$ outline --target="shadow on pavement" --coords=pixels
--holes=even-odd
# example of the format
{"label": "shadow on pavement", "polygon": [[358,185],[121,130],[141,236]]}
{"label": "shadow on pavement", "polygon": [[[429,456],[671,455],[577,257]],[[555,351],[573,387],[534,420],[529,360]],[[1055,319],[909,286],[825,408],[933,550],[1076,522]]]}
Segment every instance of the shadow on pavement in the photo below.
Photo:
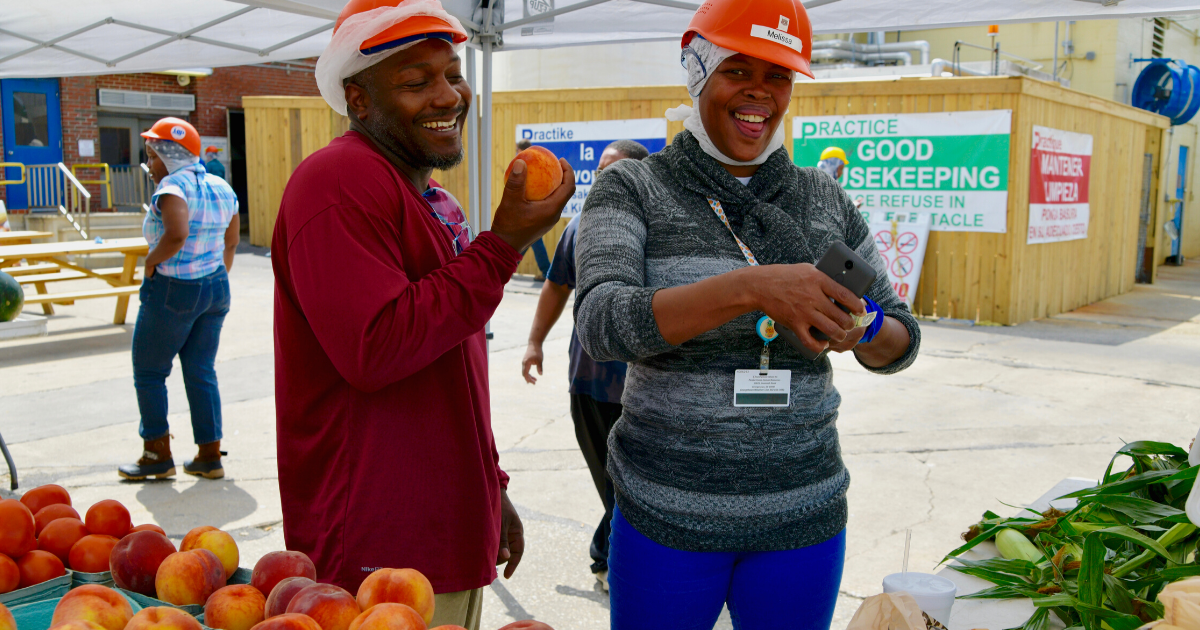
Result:
{"label": "shadow on pavement", "polygon": [[[0,367],[10,367],[56,360],[65,360],[119,352],[129,352],[132,343],[133,325],[132,321],[123,326],[108,324],[88,327],[74,328],[50,334],[35,343],[5,347],[0,357]],[[71,338],[55,339],[70,334]],[[69,317],[64,314],[51,317]]]}
{"label": "shadow on pavement", "polygon": [[[152,514],[154,522],[165,529],[169,537],[180,538],[193,528],[203,524],[219,528],[249,515],[257,509],[258,501],[232,479],[206,480],[200,479],[180,492],[176,483],[169,480],[145,482],[136,495],[137,501]],[[176,459],[182,476],[182,459]]]}

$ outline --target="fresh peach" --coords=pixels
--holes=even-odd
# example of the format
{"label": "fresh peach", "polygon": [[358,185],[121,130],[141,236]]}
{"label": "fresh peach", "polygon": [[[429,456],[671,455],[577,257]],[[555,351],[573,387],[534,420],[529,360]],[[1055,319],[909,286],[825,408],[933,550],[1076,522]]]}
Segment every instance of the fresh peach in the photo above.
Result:
{"label": "fresh peach", "polygon": [[20,581],[20,571],[17,563],[6,555],[0,554],[0,594],[10,592],[18,588]]}
{"label": "fresh peach", "polygon": [[46,551],[34,550],[21,557],[17,562],[20,578],[18,587],[23,588],[42,583],[66,574],[66,570],[62,561],[55,555]]}
{"label": "fresh peach", "polygon": [[256,563],[252,573],[251,585],[258,588],[260,592],[270,594],[278,583],[286,577],[306,577],[312,580],[316,580],[316,568],[312,561],[304,553],[296,551],[274,551],[266,554]]}
{"label": "fresh peach", "polygon": [[72,518],[82,522],[82,519],[76,510],[69,505],[61,504],[52,504],[43,508],[34,514],[35,520],[35,533],[40,536],[41,533],[47,525],[55,520],[63,518]]}
{"label": "fresh peach", "polygon": [[167,535],[163,528],[154,524],[145,524],[132,527],[129,534],[142,531],[153,531],[165,536]]}
{"label": "fresh peach", "polygon": [[109,562],[114,582],[118,587],[152,597],[156,595],[155,580],[159,567],[167,557],[176,552],[174,545],[166,536],[154,531],[131,532],[117,544],[110,554]]}
{"label": "fresh peach", "polygon": [[428,627],[420,613],[405,604],[393,603],[380,603],[361,613],[349,626],[349,630],[424,630]]}
{"label": "fresh peach", "polygon": [[313,618],[325,630],[347,630],[350,624],[361,612],[354,596],[344,589],[333,584],[315,584],[302,589],[289,603],[286,612],[305,614]]}
{"label": "fresh peach", "polygon": [[226,581],[237,570],[239,562],[239,551],[235,541],[228,533],[220,530],[213,530],[201,534],[195,541],[196,549],[206,549],[214,553],[220,561],[224,569]]}
{"label": "fresh peach", "polygon": [[54,611],[50,626],[55,627],[62,623],[79,620],[91,621],[108,630],[123,630],[134,615],[131,606],[125,598],[115,590],[100,585],[84,585],[69,591],[61,598]]}
{"label": "fresh peach", "polygon": [[25,493],[20,500],[34,514],[47,506],[55,504],[64,504],[71,507],[71,499],[66,489],[56,484],[47,484],[33,489]]}
{"label": "fresh peach", "polygon": [[18,558],[37,548],[36,527],[32,512],[22,503],[14,499],[0,500],[0,552],[13,558]]}
{"label": "fresh peach", "polygon": [[69,563],[69,554],[73,545],[81,539],[89,535],[87,528],[81,520],[73,518],[62,518],[49,523],[43,531],[38,535],[38,549],[52,553],[65,563]]}
{"label": "fresh peach", "polygon": [[285,613],[292,599],[302,590],[317,583],[315,581],[306,577],[288,577],[278,582],[266,599],[265,617],[268,618]]}
{"label": "fresh peach", "polygon": [[357,594],[357,602],[362,610],[366,611],[380,603],[397,603],[409,606],[418,612],[428,625],[434,615],[434,590],[428,579],[416,569],[390,569],[386,568],[377,570],[368,576],[359,587]]}
{"label": "fresh peach", "polygon": [[562,182],[564,175],[563,169],[557,157],[549,150],[540,146],[533,146],[518,153],[506,170],[504,178],[507,181],[517,160],[525,161],[526,169],[525,198],[531,201],[542,200],[549,196]]}
{"label": "fresh peach", "polygon": [[205,549],[177,552],[166,557],[159,567],[155,580],[156,594],[158,599],[177,606],[186,605],[203,605],[211,594],[225,585],[224,572],[220,562],[212,552]]}
{"label": "fresh peach", "polygon": [[179,551],[189,551],[196,548],[196,542],[201,534],[212,531],[216,531],[218,528],[211,526],[200,526],[192,529],[185,535],[181,542]]}
{"label": "fresh peach", "polygon": [[132,526],[129,512],[120,502],[113,500],[102,500],[90,507],[86,512],[84,521],[90,533],[113,536],[119,539],[128,534]]}
{"label": "fresh peach", "polygon": [[273,617],[269,618],[255,625],[251,630],[321,630],[320,625],[314,620],[306,615],[295,613],[286,613]]}
{"label": "fresh peach", "polygon": [[92,621],[81,619],[77,619],[53,626],[51,630],[106,630],[104,627]]}
{"label": "fresh peach", "polygon": [[241,584],[226,586],[216,591],[208,598],[204,608],[205,625],[216,630],[248,630],[264,620],[266,601],[262,594],[255,588],[249,585]]}
{"label": "fresh peach", "polygon": [[124,630],[202,630],[203,626],[191,615],[177,608],[166,606],[146,607],[135,614]]}
{"label": "fresh peach", "polygon": [[70,549],[68,564],[73,570],[86,573],[96,573],[109,571],[111,552],[120,539],[113,536],[91,534],[81,538]]}
{"label": "fresh peach", "polygon": [[542,622],[534,620],[522,620],[506,625],[499,630],[554,630],[550,626]]}
{"label": "fresh peach", "polygon": [[12,614],[7,607],[0,603],[0,630],[17,630],[16,622]]}

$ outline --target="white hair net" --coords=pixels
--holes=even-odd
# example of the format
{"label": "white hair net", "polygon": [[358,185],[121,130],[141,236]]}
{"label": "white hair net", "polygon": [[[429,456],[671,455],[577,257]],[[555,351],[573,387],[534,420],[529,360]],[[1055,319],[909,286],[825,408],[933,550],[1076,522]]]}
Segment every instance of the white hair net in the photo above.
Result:
{"label": "white hair net", "polygon": [[[688,45],[683,48],[681,60],[688,72],[687,86],[695,107],[682,104],[666,111],[665,116],[669,121],[683,121],[685,129],[691,131],[705,152],[721,163],[734,166],[749,166],[762,164],[777,150],[784,145],[785,139],[784,124],[780,123],[769,143],[762,153],[753,160],[742,162],[729,157],[716,148],[704,127],[698,105],[698,98],[712,72],[724,61],[738,53],[732,50],[721,47],[697,34]],[[782,116],[786,115],[786,111],[777,115]]]}
{"label": "white hair net", "polygon": [[168,173],[173,173],[182,168],[198,163],[201,159],[189,151],[180,144],[171,140],[155,139],[146,139],[146,143],[160,159],[167,168]]}
{"label": "white hair net", "polygon": [[[391,56],[424,40],[417,40],[370,55],[364,55],[360,50],[364,42],[394,25],[417,16],[427,16],[441,19],[465,34],[465,30],[457,19],[445,11],[439,0],[406,0],[398,6],[377,8],[347,17],[337,29],[328,45],[317,61],[315,75],[320,92],[330,106],[341,115],[347,115],[343,81]],[[456,51],[461,50],[464,44],[454,45]]]}

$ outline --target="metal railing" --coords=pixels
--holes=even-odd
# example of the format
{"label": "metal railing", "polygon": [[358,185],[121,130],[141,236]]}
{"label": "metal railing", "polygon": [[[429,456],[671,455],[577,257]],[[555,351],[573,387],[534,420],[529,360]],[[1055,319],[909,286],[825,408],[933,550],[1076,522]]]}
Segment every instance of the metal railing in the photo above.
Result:
{"label": "metal railing", "polygon": [[90,164],[74,164],[69,167],[71,172],[77,179],[79,175],[78,169],[100,169],[103,173],[103,179],[95,179],[89,180],[81,179],[77,180],[82,184],[87,185],[99,185],[102,189],[102,193],[108,193],[101,199],[102,207],[111,207],[115,205],[113,201],[113,190],[110,166],[106,163],[94,163]]}
{"label": "metal railing", "polygon": [[28,203],[31,210],[40,209],[49,209],[56,210],[65,217],[72,226],[85,240],[89,239],[91,207],[91,194],[64,163],[26,166]]}
{"label": "metal railing", "polygon": [[[0,185],[17,185],[25,183],[27,176],[25,164],[17,162],[0,162]],[[10,180],[4,179],[7,167],[19,168],[21,174],[19,180]]]}
{"label": "metal railing", "polygon": [[112,186],[110,196],[111,204],[114,208],[121,207],[133,207],[145,212],[149,212],[149,201],[155,189],[155,185],[150,177],[149,170],[145,164],[112,167]]}

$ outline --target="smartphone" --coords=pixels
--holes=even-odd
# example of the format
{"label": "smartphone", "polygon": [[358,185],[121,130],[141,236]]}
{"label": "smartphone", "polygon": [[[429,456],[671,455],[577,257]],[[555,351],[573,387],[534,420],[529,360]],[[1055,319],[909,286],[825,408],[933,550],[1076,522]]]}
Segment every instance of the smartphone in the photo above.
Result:
{"label": "smartphone", "polygon": [[[857,297],[861,298],[877,278],[877,271],[843,242],[836,240],[818,262],[815,267],[852,292]],[[815,354],[801,342],[799,336],[776,321],[776,328],[780,335],[784,339],[807,359],[816,360],[823,356],[828,350]],[[810,332],[816,340],[828,340],[827,335],[812,326]],[[838,303],[838,307],[849,313],[847,308]]]}

